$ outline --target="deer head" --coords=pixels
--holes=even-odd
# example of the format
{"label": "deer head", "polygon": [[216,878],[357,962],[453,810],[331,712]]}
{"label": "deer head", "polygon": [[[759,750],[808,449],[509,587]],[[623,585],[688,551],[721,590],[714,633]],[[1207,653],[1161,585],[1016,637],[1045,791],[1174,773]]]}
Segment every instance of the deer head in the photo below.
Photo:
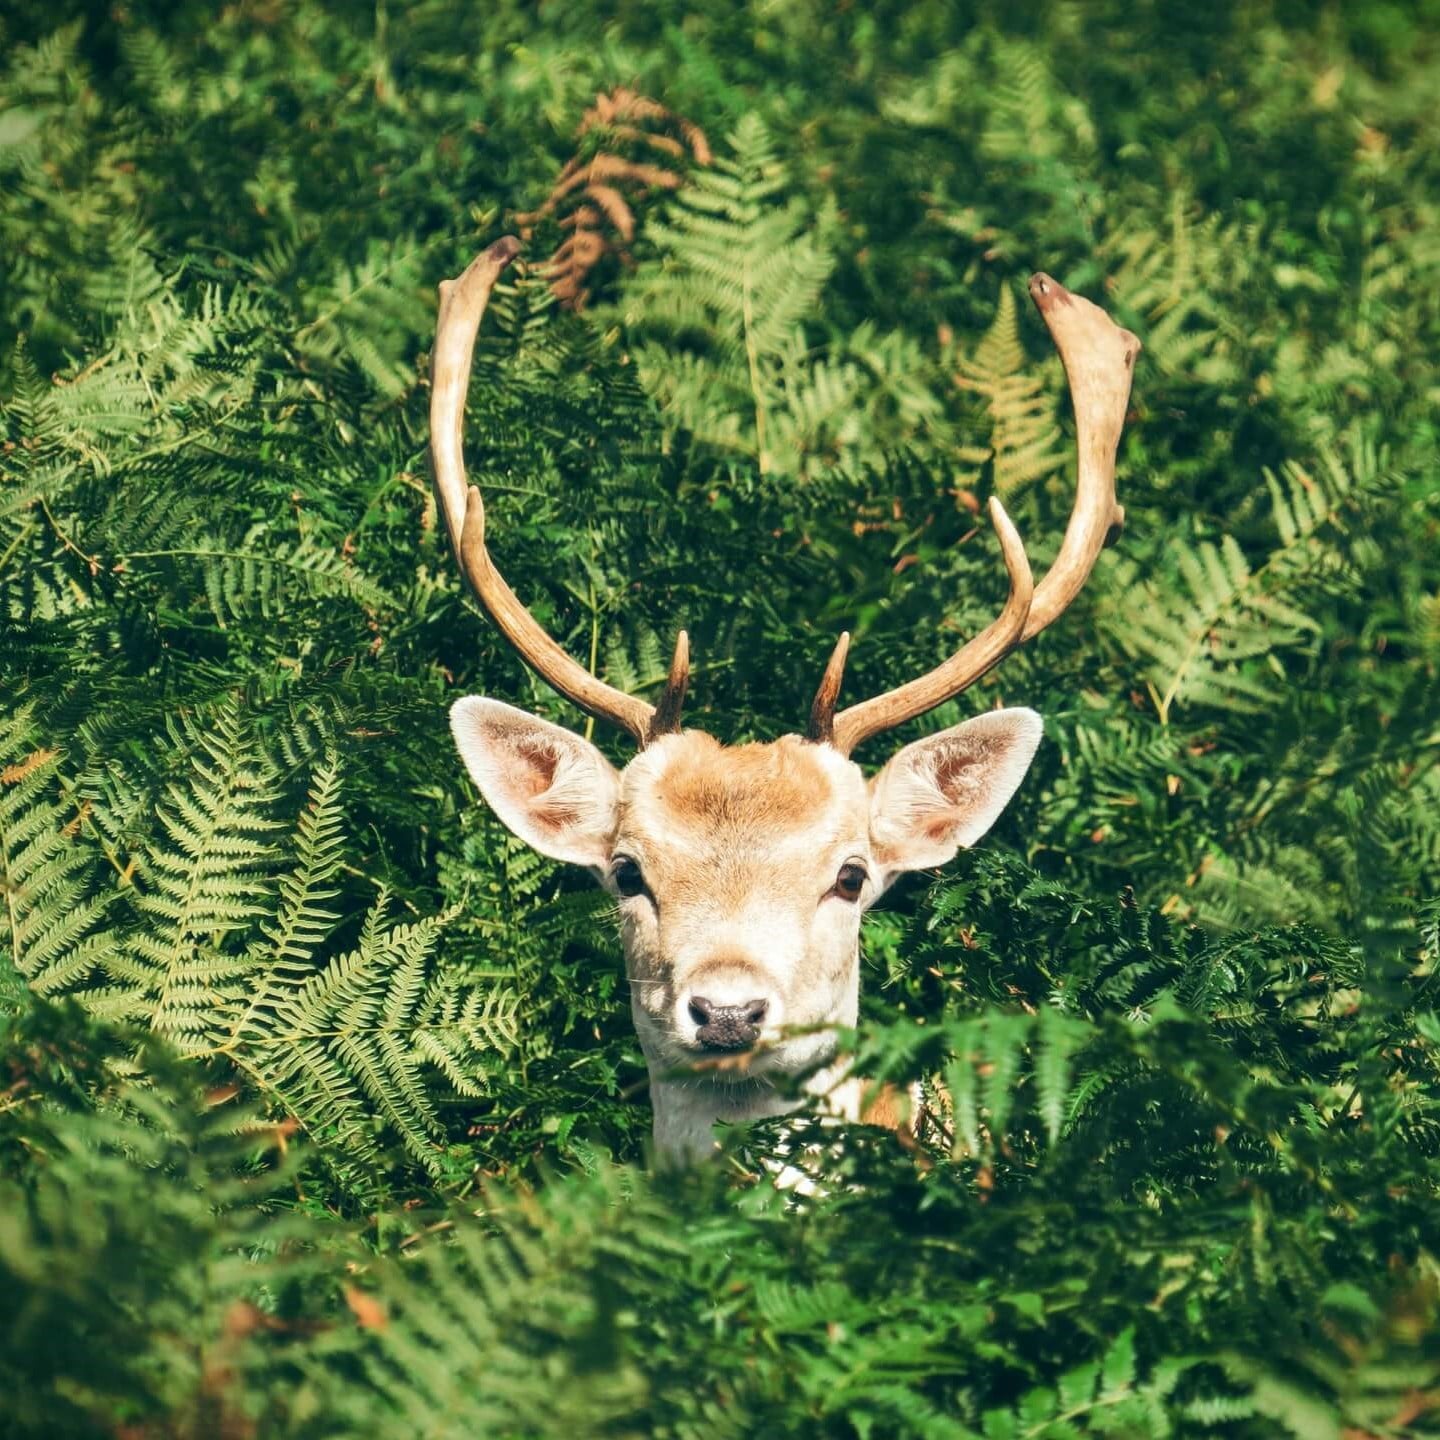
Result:
{"label": "deer head", "polygon": [[443,282],[432,368],[431,453],[440,502],[460,567],[485,611],[527,663],[556,690],[590,713],[629,732],[640,752],[621,772],[584,738],[494,699],[464,698],[452,707],[452,729],[465,766],[485,799],[513,833],[547,856],[588,868],[616,900],[637,1029],[651,1072],[657,1150],[666,1158],[686,1158],[711,1148],[713,1122],[779,1113],[794,1104],[777,1078],[799,1074],[839,1112],[858,1118],[859,1089],[834,1066],[831,1028],[857,1020],[860,916],[899,874],[943,864],[985,834],[1019,785],[1041,740],[1041,718],[1029,709],[995,710],[902,748],[869,780],[849,756],[863,742],[955,697],[1068,608],[1124,516],[1114,494],[1114,466],[1140,342],[1092,304],[1040,273],[1028,285],[1063,359],[1077,419],[1078,496],[1059,554],[1042,583],[1034,585],[1023,545],[998,498],[989,509],[1009,578],[1009,597],[997,620],[929,673],[836,713],[849,637],[841,634],[815,695],[805,735],[730,747],[679,724],[689,667],[688,639],[679,632],[665,689],[655,705],[606,685],[563,652],[519,602],[487,553],[484,504],[463,469],[462,425],[474,340],[494,283],[520,247],[508,236],[480,255],[457,281]]}

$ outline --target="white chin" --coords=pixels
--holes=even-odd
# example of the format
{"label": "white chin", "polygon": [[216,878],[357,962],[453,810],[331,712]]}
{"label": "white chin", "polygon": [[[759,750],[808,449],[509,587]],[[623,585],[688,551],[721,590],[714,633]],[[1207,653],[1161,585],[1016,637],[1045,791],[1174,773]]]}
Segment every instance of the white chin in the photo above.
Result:
{"label": "white chin", "polygon": [[833,1030],[824,1030],[787,1040],[778,1049],[777,1053],[783,1054],[787,1070],[794,1071],[804,1070],[828,1063],[834,1059],[836,1051],[836,1037]]}
{"label": "white chin", "polygon": [[798,1076],[825,1064],[835,1057],[835,1041],[833,1032],[822,1031],[799,1036],[771,1039],[761,1038],[749,1067],[749,1073],[759,1076],[770,1075]]}

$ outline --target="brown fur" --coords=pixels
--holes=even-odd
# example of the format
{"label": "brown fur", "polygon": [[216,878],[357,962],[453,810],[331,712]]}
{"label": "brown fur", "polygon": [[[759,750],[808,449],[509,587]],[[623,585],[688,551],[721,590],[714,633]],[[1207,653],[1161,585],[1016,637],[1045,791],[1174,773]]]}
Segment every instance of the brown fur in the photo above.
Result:
{"label": "brown fur", "polygon": [[912,1128],[912,1106],[908,1093],[885,1081],[878,1086],[865,1092],[860,1117],[860,1123],[894,1131],[908,1130]]}
{"label": "brown fur", "polygon": [[832,782],[812,747],[793,736],[770,742],[727,747],[701,732],[685,732],[683,745],[668,763],[656,792],[672,819],[705,830],[742,827],[770,832],[795,828],[808,822],[831,800]]}

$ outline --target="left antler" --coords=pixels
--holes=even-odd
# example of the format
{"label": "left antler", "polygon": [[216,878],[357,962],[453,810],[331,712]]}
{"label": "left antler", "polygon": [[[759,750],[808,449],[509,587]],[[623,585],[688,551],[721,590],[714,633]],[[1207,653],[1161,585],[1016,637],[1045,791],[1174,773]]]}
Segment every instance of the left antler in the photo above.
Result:
{"label": "left antler", "polygon": [[1054,340],[1064,365],[1076,417],[1078,464],[1076,501],[1058,557],[1038,587],[1034,587],[1022,541],[997,498],[989,506],[1010,580],[1010,594],[999,618],[937,668],[888,692],[834,713],[850,638],[843,633],[828,664],[812,709],[807,737],[849,754],[863,741],[926,712],[967,689],[1010,652],[1051,624],[1069,607],[1088,578],[1101,549],[1118,535],[1125,513],[1115,500],[1114,471],[1140,341],[1096,306],[1042,273],[1032,276],[1028,289]]}
{"label": "left antler", "polygon": [[608,685],[573,660],[533,618],[492,563],[485,544],[485,512],[480,490],[467,482],[463,456],[463,419],[475,338],[495,282],[521,249],[519,240],[506,235],[477,257],[458,280],[441,282],[436,340],[432,357],[431,454],[434,477],[452,545],[461,568],[483,608],[524,661],[555,689],[589,713],[625,728],[642,748],[660,735],[678,730],[689,670],[688,638],[683,630],[679,632],[665,690],[657,707]]}

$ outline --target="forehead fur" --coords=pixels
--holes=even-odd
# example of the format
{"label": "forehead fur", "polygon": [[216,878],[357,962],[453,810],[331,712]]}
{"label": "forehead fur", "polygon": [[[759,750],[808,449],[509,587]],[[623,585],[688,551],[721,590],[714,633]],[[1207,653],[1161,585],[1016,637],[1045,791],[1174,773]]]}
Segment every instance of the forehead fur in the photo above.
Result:
{"label": "forehead fur", "polygon": [[859,770],[833,750],[788,735],[774,742],[724,746],[706,734],[688,731],[666,738],[643,753],[627,768],[622,803],[626,808],[639,801],[658,805],[668,823],[685,828],[705,831],[747,829],[770,832],[802,827],[865,797]]}

